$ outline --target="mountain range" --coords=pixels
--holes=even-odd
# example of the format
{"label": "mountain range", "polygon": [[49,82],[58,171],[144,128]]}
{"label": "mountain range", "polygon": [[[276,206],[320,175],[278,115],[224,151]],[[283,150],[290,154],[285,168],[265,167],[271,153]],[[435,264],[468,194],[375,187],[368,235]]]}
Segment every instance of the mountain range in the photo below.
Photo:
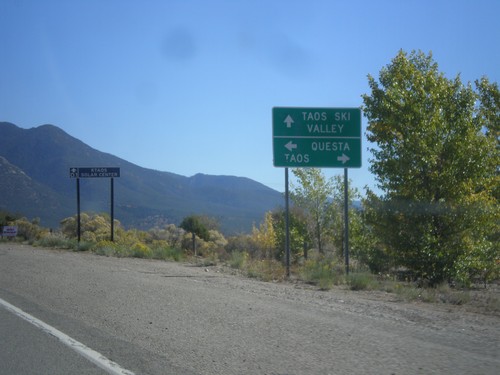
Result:
{"label": "mountain range", "polygon": [[[120,178],[114,178],[114,216],[126,228],[146,229],[171,223],[178,225],[183,218],[190,215],[204,215],[212,217],[218,221],[221,231],[227,235],[251,232],[252,226],[262,222],[265,212],[284,205],[282,194],[260,183],[245,177],[205,175],[200,173],[190,177],[144,168],[110,154],[96,150],[53,125],[44,125],[26,130],[8,122],[0,122],[0,209],[32,218],[39,218],[42,226],[57,228],[62,219],[76,214],[76,178],[70,178],[70,167],[120,167]],[[80,178],[81,212],[110,212],[110,187],[109,178]]]}

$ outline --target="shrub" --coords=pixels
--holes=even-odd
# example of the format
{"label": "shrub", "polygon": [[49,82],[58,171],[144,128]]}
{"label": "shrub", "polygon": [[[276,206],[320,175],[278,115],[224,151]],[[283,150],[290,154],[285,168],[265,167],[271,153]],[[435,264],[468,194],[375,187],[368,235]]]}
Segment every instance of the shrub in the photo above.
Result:
{"label": "shrub", "polygon": [[301,272],[301,276],[304,281],[318,286],[322,290],[327,290],[331,289],[333,285],[337,285],[343,282],[343,271],[342,267],[338,267],[337,263],[333,260],[321,259],[323,260],[307,260],[305,263]]}
{"label": "shrub", "polygon": [[29,242],[27,243],[33,244],[37,240],[41,239],[48,231],[45,230],[39,226],[39,219],[34,219],[30,222],[27,218],[23,217],[13,222],[13,226],[14,225],[18,227],[17,238],[24,240]]}
{"label": "shrub", "polygon": [[69,249],[74,248],[75,242],[69,239],[60,233],[51,233],[47,235],[34,242],[34,246],[53,248]]}
{"label": "shrub", "polygon": [[152,258],[153,254],[152,250],[146,245],[140,242],[136,242],[132,247],[131,251],[131,255],[132,257],[143,258]]}
{"label": "shrub", "polygon": [[78,244],[77,240],[72,240],[73,244],[73,249],[76,251],[88,251],[92,249],[95,244],[94,242],[86,241],[82,241],[79,243]]}
{"label": "shrub", "polygon": [[111,256],[117,256],[122,252],[119,245],[117,243],[105,240],[104,241],[100,241],[96,244],[92,246],[92,251],[98,255]]}
{"label": "shrub", "polygon": [[229,265],[233,268],[239,269],[243,269],[245,267],[248,260],[249,256],[247,252],[233,251],[231,254],[229,261]]}
{"label": "shrub", "polygon": [[155,259],[165,260],[170,259],[170,260],[179,261],[183,259],[184,255],[183,251],[177,248],[174,248],[167,245],[161,246],[157,245],[152,248],[152,258]]}
{"label": "shrub", "polygon": [[248,277],[256,278],[263,281],[274,281],[283,280],[285,276],[285,270],[281,262],[271,259],[265,260],[253,260],[248,262],[246,268],[246,272]]}
{"label": "shrub", "polygon": [[372,274],[365,272],[350,273],[347,278],[347,281],[351,290],[370,290],[374,289],[376,282],[374,279]]}

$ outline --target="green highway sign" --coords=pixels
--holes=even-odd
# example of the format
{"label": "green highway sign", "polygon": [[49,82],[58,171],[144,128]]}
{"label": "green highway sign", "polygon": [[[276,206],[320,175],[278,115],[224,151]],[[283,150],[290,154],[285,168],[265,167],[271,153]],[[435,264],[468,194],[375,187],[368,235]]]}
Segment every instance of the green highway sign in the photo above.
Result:
{"label": "green highway sign", "polygon": [[361,112],[359,108],[309,108],[287,107],[274,107],[272,111],[273,123],[273,153],[274,167],[322,167],[357,168],[361,167]]}
{"label": "green highway sign", "polygon": [[120,167],[71,167],[69,171],[70,173],[70,178],[109,178],[120,177]]}

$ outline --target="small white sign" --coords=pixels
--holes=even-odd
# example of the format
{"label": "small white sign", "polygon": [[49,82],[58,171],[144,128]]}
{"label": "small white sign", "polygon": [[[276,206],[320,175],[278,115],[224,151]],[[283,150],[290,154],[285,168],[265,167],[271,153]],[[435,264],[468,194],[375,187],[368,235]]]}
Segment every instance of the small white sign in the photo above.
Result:
{"label": "small white sign", "polygon": [[2,236],[10,237],[14,237],[17,236],[18,228],[17,226],[5,226],[3,227]]}

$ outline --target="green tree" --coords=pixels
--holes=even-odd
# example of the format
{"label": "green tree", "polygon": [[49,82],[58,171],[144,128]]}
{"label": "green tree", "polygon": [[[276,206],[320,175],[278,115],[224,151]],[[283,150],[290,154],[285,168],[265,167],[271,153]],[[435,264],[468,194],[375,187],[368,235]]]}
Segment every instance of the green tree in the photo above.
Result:
{"label": "green tree", "polygon": [[194,255],[196,256],[196,235],[200,238],[205,241],[209,241],[210,237],[209,231],[201,218],[201,217],[194,215],[184,218],[180,225],[180,229],[181,228],[188,232],[192,234],[192,247]]}
{"label": "green tree", "polygon": [[180,229],[181,228],[188,232],[193,233],[202,239],[208,241],[210,236],[209,231],[206,226],[202,221],[200,217],[194,215],[184,218],[180,225]]}
{"label": "green tree", "polygon": [[304,210],[308,218],[308,225],[311,236],[315,241],[320,254],[324,254],[324,246],[327,239],[331,234],[332,214],[331,206],[329,199],[332,192],[332,185],[331,181],[327,180],[319,168],[298,168],[291,171],[298,180],[298,185],[292,184],[291,195],[291,200],[299,207]]}
{"label": "green tree", "polygon": [[[292,260],[296,260],[301,256],[307,257],[307,250],[311,244],[311,240],[307,228],[307,219],[303,211],[292,206],[289,213],[290,248]],[[285,210],[281,209],[272,212],[274,229],[276,236],[276,247],[277,251],[274,257],[279,260],[284,258],[286,249],[285,242],[286,239]]]}
{"label": "green tree", "polygon": [[494,131],[494,124],[498,124],[498,113],[491,109],[495,106],[484,103],[486,97],[494,96],[499,90],[485,81],[477,93],[470,84],[464,85],[459,77],[448,79],[440,72],[430,53],[400,51],[390,64],[382,69],[377,82],[371,75],[367,79],[372,93],[363,95],[364,113],[368,119],[367,138],[377,146],[370,149],[374,157],[371,168],[384,195],[371,199],[373,229],[398,263],[414,271],[421,277],[435,283],[461,274],[464,279],[472,277],[473,270],[462,263],[469,258],[486,258],[484,263],[495,264],[492,239],[494,231],[498,231],[498,203],[494,196],[495,176],[499,160],[495,137],[484,131]]}

